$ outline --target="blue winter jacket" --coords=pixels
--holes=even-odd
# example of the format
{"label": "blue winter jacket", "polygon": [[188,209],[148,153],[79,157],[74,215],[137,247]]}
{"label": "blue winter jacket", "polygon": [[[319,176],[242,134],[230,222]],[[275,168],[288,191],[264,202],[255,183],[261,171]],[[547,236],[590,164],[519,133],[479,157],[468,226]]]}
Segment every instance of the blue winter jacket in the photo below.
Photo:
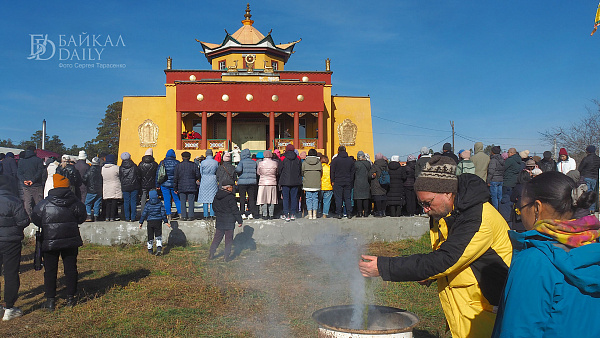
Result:
{"label": "blue winter jacket", "polygon": [[600,337],[600,328],[597,311],[600,307],[600,243],[593,243],[569,250],[551,238],[536,231],[533,230],[521,233],[510,231],[509,235],[513,245],[513,258],[503,296],[499,308],[492,337]]}
{"label": "blue winter jacket", "polygon": [[239,175],[238,180],[238,185],[257,185],[257,163],[251,159],[251,154],[249,149],[243,149],[241,153],[241,159],[237,166],[235,170]]}
{"label": "blue winter jacket", "polygon": [[[175,168],[179,162],[176,158],[176,155],[173,149],[169,149],[166,154],[165,158],[159,165],[159,167],[164,163],[166,171],[167,180],[159,185],[168,188],[175,188],[174,179]],[[159,170],[157,170],[156,179],[158,179],[158,174]]]}
{"label": "blue winter jacket", "polygon": [[146,203],[143,211],[139,220],[139,224],[143,224],[144,220],[158,220],[162,219],[164,223],[168,222],[167,218],[166,211],[164,204],[159,201],[157,191],[151,190],[149,193],[149,202]]}

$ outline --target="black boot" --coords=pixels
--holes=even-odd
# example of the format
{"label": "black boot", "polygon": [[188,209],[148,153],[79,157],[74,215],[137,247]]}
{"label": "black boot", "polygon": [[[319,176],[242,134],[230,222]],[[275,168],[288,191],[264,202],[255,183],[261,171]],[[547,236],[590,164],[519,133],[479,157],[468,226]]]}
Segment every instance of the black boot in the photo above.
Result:
{"label": "black boot", "polygon": [[43,308],[49,311],[54,311],[55,309],[55,298],[47,298],[46,302],[42,305],[42,309]]}
{"label": "black boot", "polygon": [[71,307],[72,307],[76,305],[76,301],[73,295],[68,295],[67,297],[66,306]]}

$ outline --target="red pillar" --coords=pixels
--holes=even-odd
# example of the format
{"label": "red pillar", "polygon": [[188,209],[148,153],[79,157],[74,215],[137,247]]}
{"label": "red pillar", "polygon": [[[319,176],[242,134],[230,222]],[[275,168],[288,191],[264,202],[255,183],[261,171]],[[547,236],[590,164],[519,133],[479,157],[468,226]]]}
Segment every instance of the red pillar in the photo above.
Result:
{"label": "red pillar", "polygon": [[275,114],[274,112],[270,112],[269,117],[269,144],[267,148],[268,149],[274,150],[275,129]]}
{"label": "red pillar", "polygon": [[299,143],[299,112],[294,112],[294,127],[293,142],[295,149],[299,149],[300,144]]}
{"label": "red pillar", "polygon": [[182,135],[181,137],[182,131],[182,116],[181,112],[176,112],[176,131],[177,135],[176,140],[177,140],[176,149],[178,150],[182,149]]}
{"label": "red pillar", "polygon": [[323,149],[324,126],[323,120],[323,116],[324,112],[323,111],[319,111],[318,114],[318,126],[317,124],[318,131],[317,148],[319,149]]}
{"label": "red pillar", "polygon": [[207,112],[205,111],[202,112],[201,129],[202,134],[201,145],[200,149],[207,149],[207,140],[208,136],[207,131]]}
{"label": "red pillar", "polygon": [[230,143],[232,139],[232,112],[228,111],[226,116],[227,134],[227,142],[226,147],[228,151],[229,149]]}

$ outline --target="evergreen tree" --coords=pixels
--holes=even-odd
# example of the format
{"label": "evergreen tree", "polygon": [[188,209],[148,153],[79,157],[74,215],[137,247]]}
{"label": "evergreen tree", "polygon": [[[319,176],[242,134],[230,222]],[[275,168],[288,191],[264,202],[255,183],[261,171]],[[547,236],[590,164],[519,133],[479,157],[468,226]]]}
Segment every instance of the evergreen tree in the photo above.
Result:
{"label": "evergreen tree", "polygon": [[108,106],[104,117],[97,127],[98,133],[97,137],[94,139],[85,143],[84,148],[89,156],[95,156],[101,153],[112,154],[116,155],[118,153],[120,130],[120,125],[122,113],[122,101],[112,103]]}

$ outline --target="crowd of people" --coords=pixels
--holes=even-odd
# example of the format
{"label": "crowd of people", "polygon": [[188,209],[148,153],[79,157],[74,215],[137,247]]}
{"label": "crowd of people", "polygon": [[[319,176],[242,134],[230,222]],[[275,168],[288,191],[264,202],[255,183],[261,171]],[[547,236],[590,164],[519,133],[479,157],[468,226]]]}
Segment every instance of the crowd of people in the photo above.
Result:
{"label": "crowd of people", "polygon": [[491,156],[482,153],[483,145],[476,142],[474,156],[460,152],[461,161],[452,152],[449,144],[444,145],[443,151],[422,162],[414,185],[419,203],[430,218],[431,253],[399,257],[362,255],[358,265],[363,277],[378,277],[393,282],[414,281],[427,286],[436,280],[441,303],[452,337],[598,337],[600,330],[595,321],[594,310],[600,304],[600,243],[600,222],[594,212],[600,158],[596,155],[594,146],[588,146],[578,171],[575,162],[563,147],[558,163],[553,161],[550,152],[544,152],[544,158],[533,159],[527,151],[518,152],[512,147],[504,154],[499,147],[492,147]]}
{"label": "crowd of people", "polygon": [[[85,222],[118,220],[148,222],[148,253],[160,255],[162,250],[162,224],[177,219],[188,221],[196,218],[195,205],[202,205],[202,218],[215,220],[215,235],[209,251],[209,259],[213,259],[220,242],[225,238],[225,261],[229,260],[235,224],[241,225],[245,219],[280,219],[288,223],[297,217],[320,218],[410,216],[425,212],[430,217],[432,253],[401,257],[382,257],[363,255],[358,267],[365,278],[378,276],[391,281],[416,281],[427,286],[436,279],[443,308],[452,335],[457,337],[514,336],[589,336],[592,313],[588,310],[599,305],[600,252],[597,241],[600,234],[600,223],[595,215],[600,158],[594,146],[588,146],[579,166],[563,147],[556,162],[547,150],[542,159],[511,147],[505,152],[495,145],[487,156],[481,142],[476,142],[473,151],[461,149],[456,156],[447,142],[437,154],[423,146],[418,157],[409,155],[403,163],[396,154],[389,159],[378,152],[372,162],[369,155],[359,150],[354,158],[342,145],[331,158],[314,150],[298,152],[290,143],[283,153],[268,150],[253,154],[247,149],[213,154],[212,149],[192,161],[190,152],[184,151],[179,161],[171,148],[158,163],[154,158],[152,149],[148,149],[139,164],[134,163],[129,152],[121,153],[121,165],[117,165],[116,156],[103,153],[89,161],[83,150],[74,162],[69,155],[43,162],[30,147],[15,160],[14,154],[0,154],[0,259],[5,280],[4,296],[6,304],[3,321],[23,315],[15,306],[19,285],[18,273],[24,229],[31,221],[43,231],[41,247],[44,263],[45,309],[55,310],[56,284],[59,256],[63,260],[67,295],[66,306],[76,305],[78,247],[83,244],[78,225]],[[540,287],[531,287],[531,280],[539,281]],[[578,320],[582,325],[567,325]],[[522,311],[526,304],[532,311]]]}

